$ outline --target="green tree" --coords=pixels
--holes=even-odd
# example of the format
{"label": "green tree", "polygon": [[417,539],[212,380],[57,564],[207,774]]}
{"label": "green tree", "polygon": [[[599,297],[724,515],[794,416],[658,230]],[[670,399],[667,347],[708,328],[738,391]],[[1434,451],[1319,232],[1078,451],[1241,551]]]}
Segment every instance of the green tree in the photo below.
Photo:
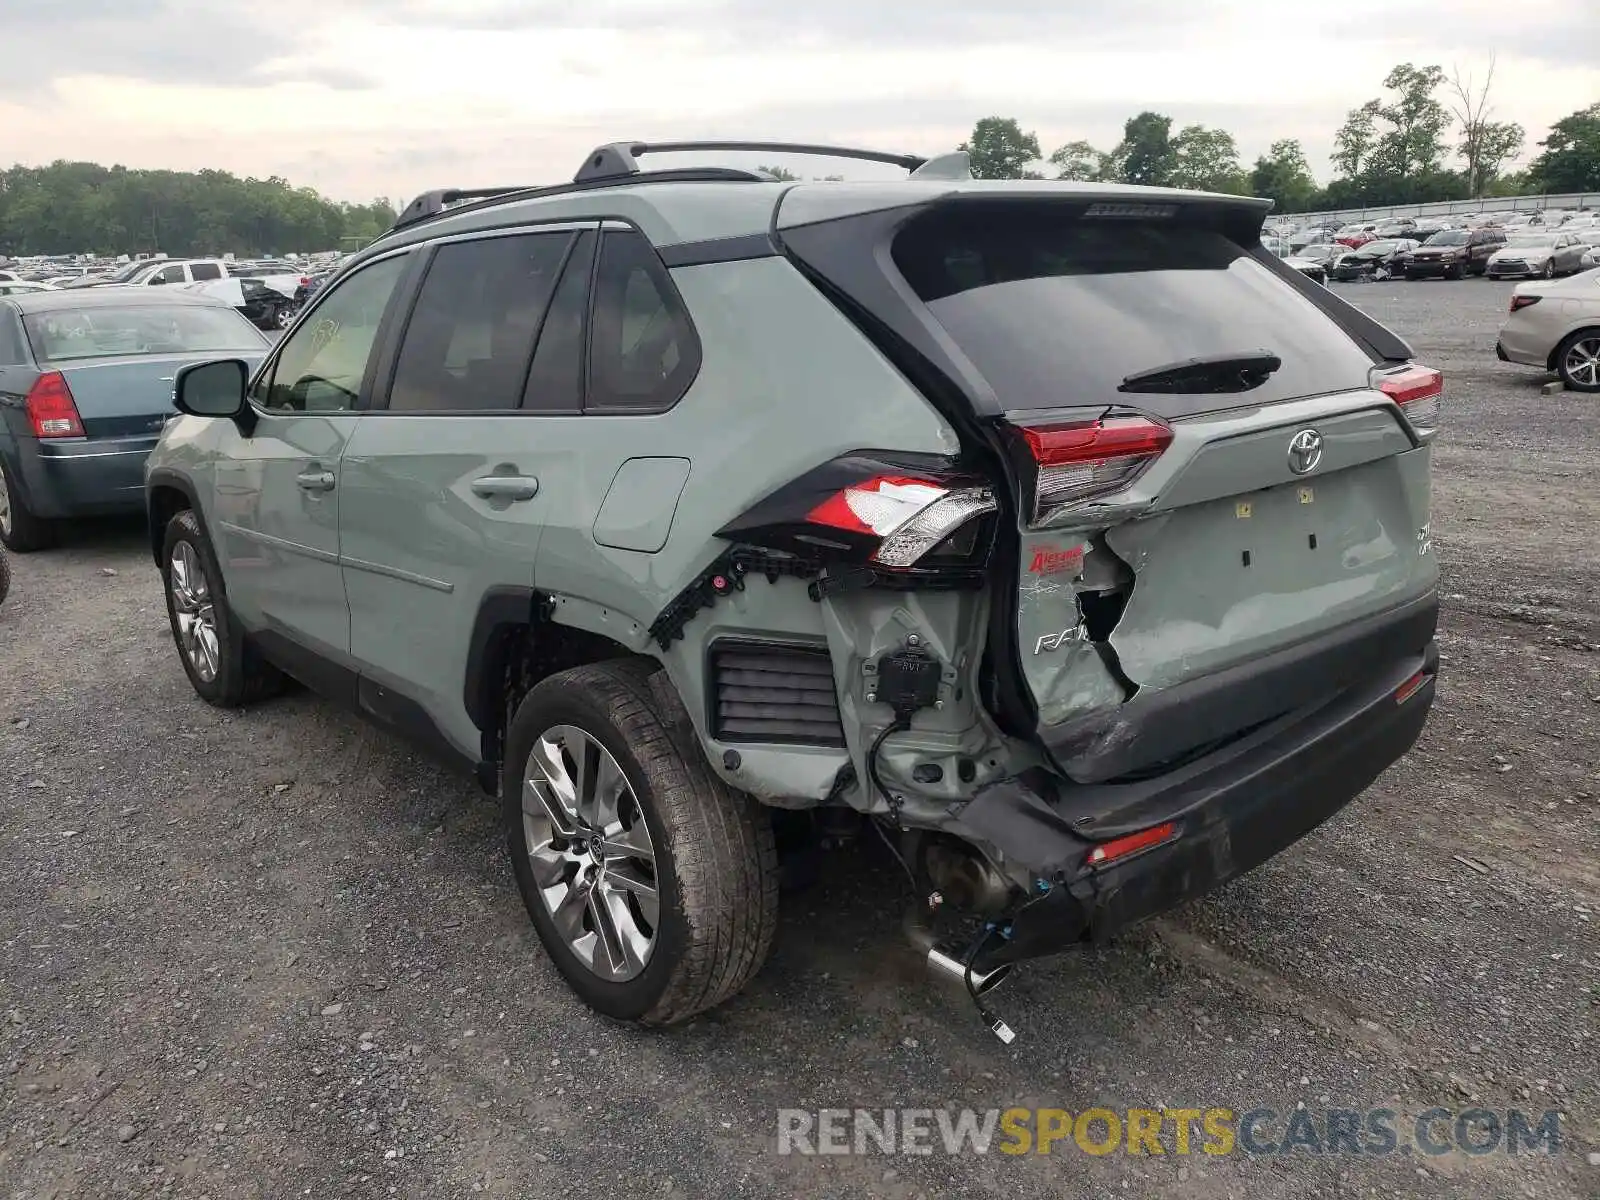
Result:
{"label": "green tree", "polygon": [[1121,165],[1122,180],[1127,183],[1154,186],[1169,186],[1178,165],[1177,154],[1171,135],[1171,117],[1145,110],[1125,123],[1123,140],[1116,153]]}
{"label": "green tree", "polygon": [[971,174],[977,179],[1018,179],[1030,176],[1027,168],[1042,157],[1036,134],[1023,133],[1017,119],[992,116],[977,121],[970,139],[957,148],[970,154]]}
{"label": "green tree", "polygon": [[1239,194],[1246,189],[1247,181],[1240,164],[1237,146],[1232,135],[1224,130],[1208,128],[1201,125],[1191,125],[1183,128],[1172,141],[1174,161],[1168,183],[1175,186],[1207,191]]}
{"label": "green tree", "polygon": [[1117,163],[1115,154],[1101,151],[1085,141],[1080,140],[1067,143],[1052,153],[1048,162],[1057,169],[1056,178],[1060,180],[1081,181],[1105,181],[1119,178],[1121,166]]}
{"label": "green tree", "polygon": [[1535,188],[1548,192],[1575,192],[1600,190],[1600,102],[1568,115],[1555,122],[1546,138],[1537,144],[1545,148],[1528,167],[1529,181]]}
{"label": "green tree", "polygon": [[1266,155],[1258,158],[1250,175],[1249,185],[1251,194],[1273,200],[1276,210],[1281,213],[1296,213],[1310,210],[1317,188],[1301,144],[1298,140],[1286,139],[1272,143]]}
{"label": "green tree", "polygon": [[364,205],[339,204],[307,188],[294,188],[283,178],[242,179],[224,171],[179,172],[130,170],[124,167],[60,161],[45,167],[15,167],[0,172],[0,246],[15,254],[120,253],[162,251],[176,255],[236,252],[247,255],[337,248],[345,240],[369,241],[392,225],[396,210],[383,198]]}
{"label": "green tree", "polygon": [[1377,115],[1391,127],[1381,134],[1372,157],[1371,168],[1400,178],[1437,170],[1445,155],[1444,135],[1450,124],[1450,113],[1433,95],[1445,78],[1438,66],[1417,67],[1411,64],[1399,64],[1384,79],[1384,87],[1395,95],[1389,102],[1380,106]]}
{"label": "green tree", "polygon": [[1349,112],[1335,138],[1335,151],[1331,158],[1333,165],[1344,178],[1356,179],[1361,176],[1377,143],[1376,123],[1381,106],[1378,100],[1370,100]]}

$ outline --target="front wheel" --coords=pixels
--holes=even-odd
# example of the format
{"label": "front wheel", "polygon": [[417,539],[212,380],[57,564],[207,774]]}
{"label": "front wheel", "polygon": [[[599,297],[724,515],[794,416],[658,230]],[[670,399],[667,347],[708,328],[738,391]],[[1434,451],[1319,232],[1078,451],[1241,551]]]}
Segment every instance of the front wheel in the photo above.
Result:
{"label": "front wheel", "polygon": [[1443,273],[1443,278],[1450,280],[1459,280],[1463,278],[1463,271],[1460,266],[1445,269]]}
{"label": "front wheel", "polygon": [[1548,280],[1553,279],[1556,273],[1553,260],[1546,263],[1541,273],[1541,278]]}
{"label": "front wheel", "polygon": [[1600,392],[1600,329],[1586,329],[1573,334],[1562,343],[1556,353],[1557,371],[1564,385],[1570,390],[1588,393]]}
{"label": "front wheel", "polygon": [[605,1016],[654,1026],[681,1022],[730,998],[760,969],[772,945],[778,913],[778,870],[772,822],[756,801],[727,787],[708,767],[683,708],[667,689],[652,687],[653,663],[622,660],[573,668],[542,681],[520,703],[508,729],[502,792],[507,841],[518,886],[537,933],[561,974],[586,1003]]}
{"label": "front wheel", "polygon": [[257,657],[228,610],[221,572],[210,543],[193,512],[186,509],[172,518],[166,529],[162,559],[162,576],[172,632],[185,672],[198,696],[217,707],[234,707],[261,699],[279,689],[282,679],[275,669]]}

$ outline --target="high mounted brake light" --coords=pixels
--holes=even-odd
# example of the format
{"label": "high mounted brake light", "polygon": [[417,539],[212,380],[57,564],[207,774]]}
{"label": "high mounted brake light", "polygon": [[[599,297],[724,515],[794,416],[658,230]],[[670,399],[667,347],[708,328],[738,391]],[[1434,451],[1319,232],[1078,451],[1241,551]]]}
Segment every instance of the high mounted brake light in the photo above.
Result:
{"label": "high mounted brake light", "polygon": [[24,405],[35,438],[44,439],[84,436],[84,429],[73,397],[64,375],[56,370],[40,374],[27,394]]}
{"label": "high mounted brake light", "polygon": [[1164,423],[1140,415],[1070,424],[1022,427],[1018,431],[1036,468],[1034,524],[1045,522],[1051,515],[1088,500],[1123,491],[1161,455],[1173,440],[1172,430]]}
{"label": "high mounted brake light", "polygon": [[1431,434],[1437,428],[1440,416],[1443,385],[1443,375],[1436,370],[1415,364],[1409,364],[1401,368],[1388,370],[1374,370],[1373,386],[1394,400],[1414,428],[1421,434]]}
{"label": "high mounted brake light", "polygon": [[973,518],[997,510],[991,490],[981,487],[954,487],[950,484],[903,476],[879,476],[842,489],[813,508],[806,519],[813,524],[878,538],[880,543],[870,557],[873,562],[889,568],[908,568]]}

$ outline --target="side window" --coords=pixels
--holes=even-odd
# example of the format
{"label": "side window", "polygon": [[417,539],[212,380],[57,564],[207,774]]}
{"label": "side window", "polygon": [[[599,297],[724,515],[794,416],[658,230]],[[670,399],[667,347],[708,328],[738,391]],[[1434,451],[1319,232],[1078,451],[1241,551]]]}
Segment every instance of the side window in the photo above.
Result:
{"label": "side window", "polygon": [[584,338],[596,238],[595,233],[587,231],[581,234],[572,251],[543,323],[522,400],[522,408],[533,411],[576,413],[583,409]]}
{"label": "side window", "polygon": [[539,329],[575,235],[565,231],[514,235],[443,244],[435,251],[403,338],[386,407],[394,412],[515,410],[521,401]]}
{"label": "side window", "polygon": [[398,254],[365,267],[341,281],[311,315],[288,335],[272,370],[263,408],[280,411],[319,412],[349,411],[355,407],[383,316],[409,258]]}
{"label": "side window", "polygon": [[149,284],[154,285],[181,284],[185,282],[183,265],[173,265],[161,269],[149,280]]}
{"label": "side window", "polygon": [[191,276],[194,281],[207,281],[219,279],[222,275],[221,267],[214,263],[196,263],[191,266]]}
{"label": "side window", "polygon": [[700,347],[690,319],[654,249],[642,235],[631,231],[607,231],[602,238],[595,278],[589,350],[589,393],[586,407],[593,411],[661,411],[676,403],[691,384],[700,364]]}
{"label": "side window", "polygon": [[[0,311],[0,365],[19,365],[25,361],[20,330],[15,319],[9,311]],[[7,290],[5,283],[0,283],[0,294],[5,294]]]}

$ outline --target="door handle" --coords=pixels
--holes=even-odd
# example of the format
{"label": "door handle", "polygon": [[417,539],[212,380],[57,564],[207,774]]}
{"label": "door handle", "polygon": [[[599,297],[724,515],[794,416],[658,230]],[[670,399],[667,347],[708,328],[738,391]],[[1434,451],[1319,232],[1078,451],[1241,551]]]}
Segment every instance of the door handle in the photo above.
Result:
{"label": "door handle", "polygon": [[296,480],[301,489],[310,492],[324,492],[331,491],[335,485],[335,476],[331,471],[321,470],[310,470],[297,475]]}
{"label": "door handle", "polygon": [[491,475],[473,480],[470,486],[474,494],[482,498],[509,501],[523,501],[533,499],[538,493],[538,480],[533,477],[513,475]]}

